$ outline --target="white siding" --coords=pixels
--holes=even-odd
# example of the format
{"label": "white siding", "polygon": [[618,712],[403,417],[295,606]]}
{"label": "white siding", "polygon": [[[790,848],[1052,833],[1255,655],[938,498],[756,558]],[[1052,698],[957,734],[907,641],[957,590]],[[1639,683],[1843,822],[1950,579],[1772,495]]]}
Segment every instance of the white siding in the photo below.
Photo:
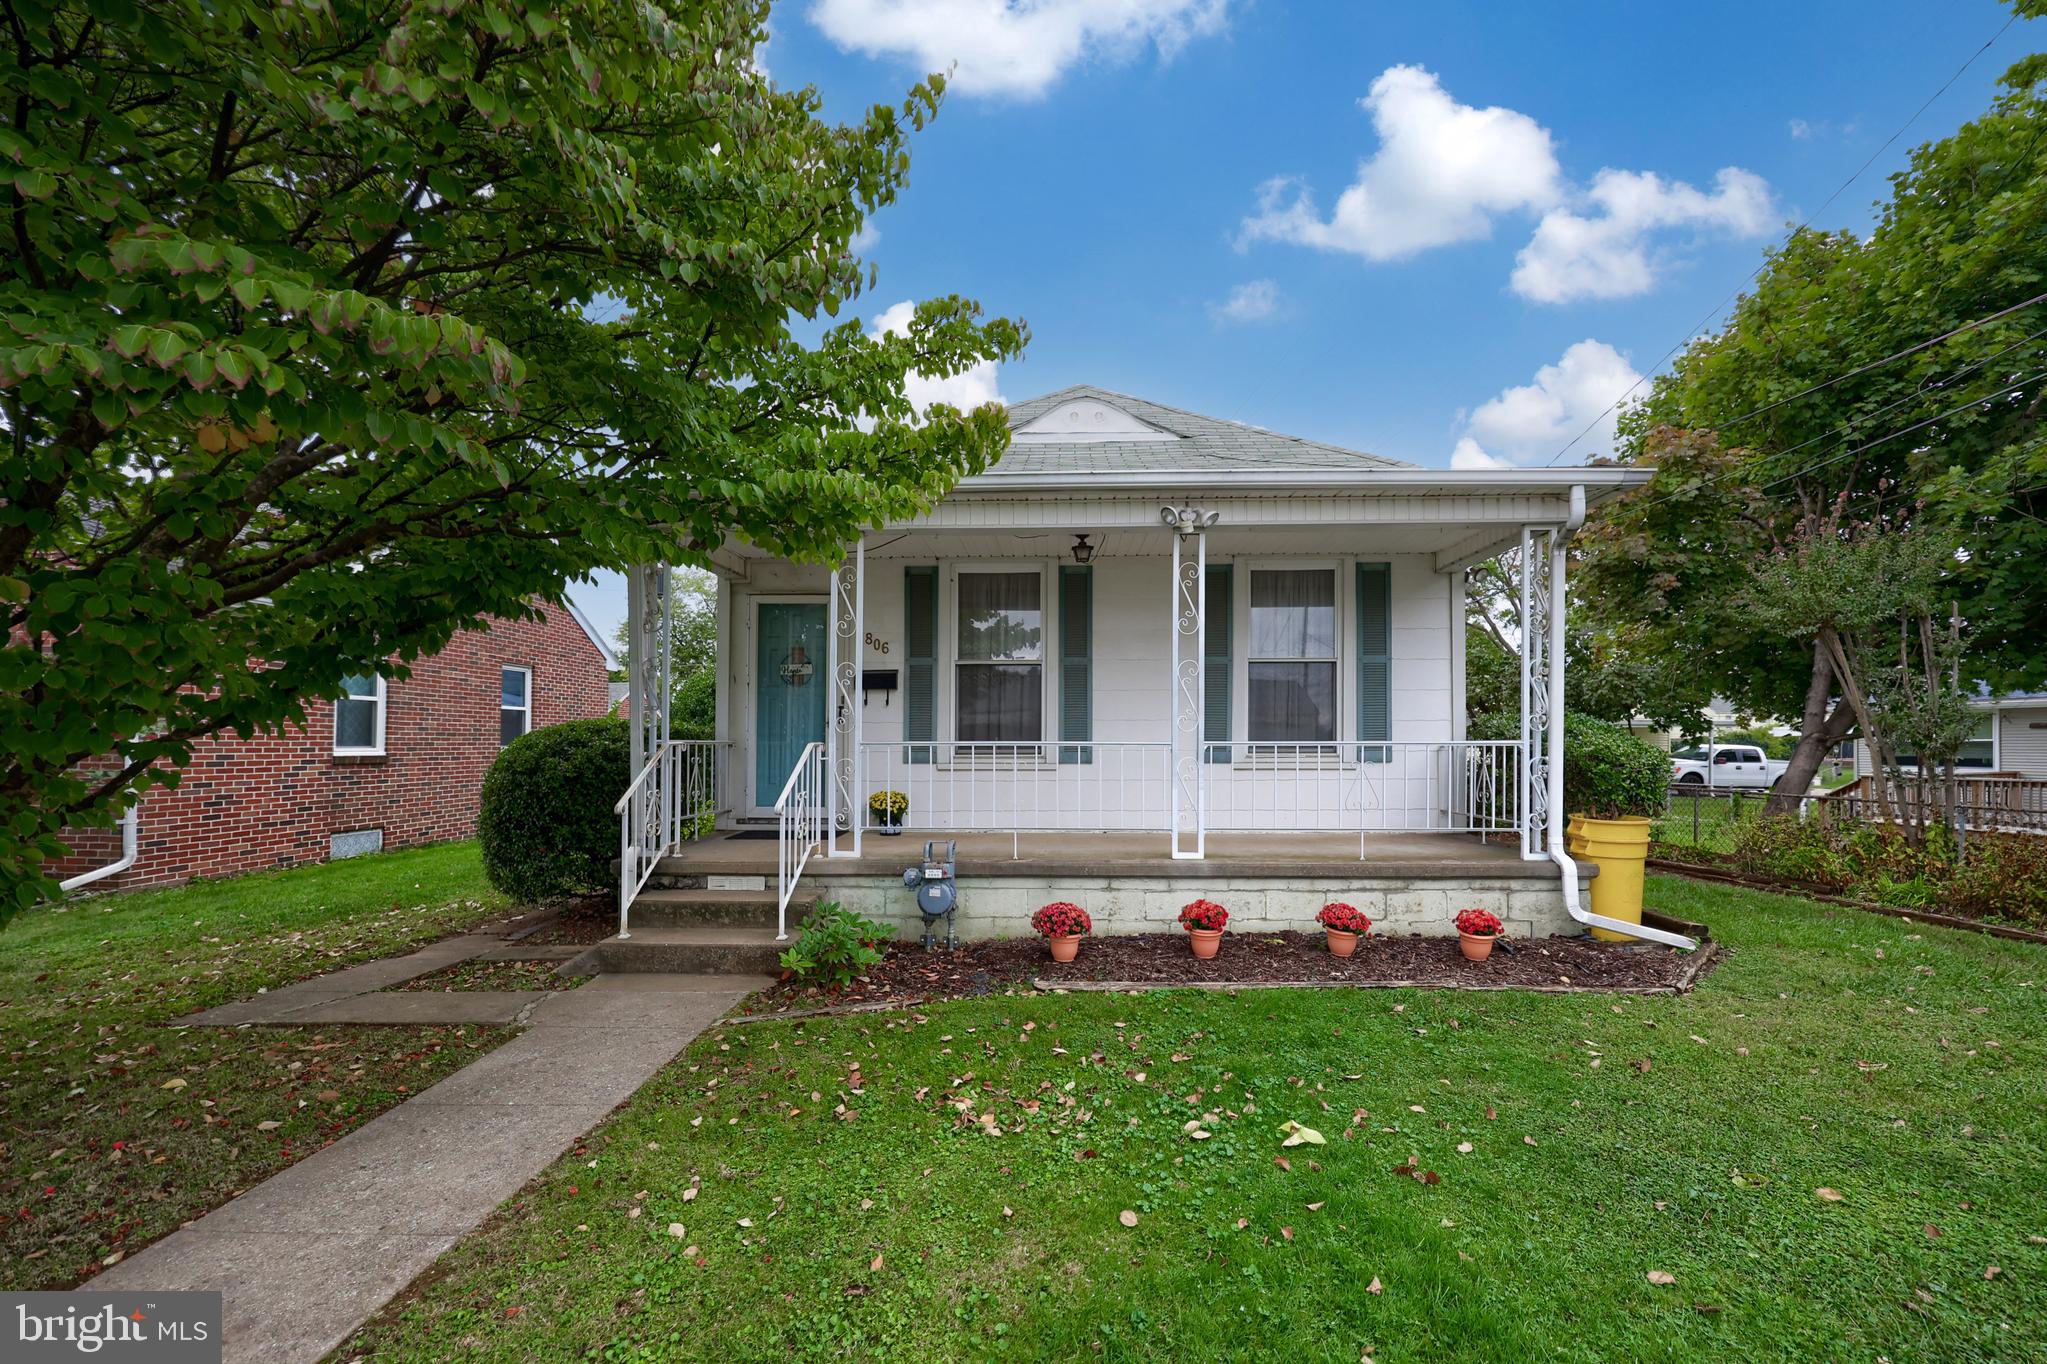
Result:
{"label": "white siding", "polygon": [[2022,708],[2009,708],[2000,712],[1998,722],[1999,770],[2015,772],[2027,778],[2047,779],[2047,704]]}

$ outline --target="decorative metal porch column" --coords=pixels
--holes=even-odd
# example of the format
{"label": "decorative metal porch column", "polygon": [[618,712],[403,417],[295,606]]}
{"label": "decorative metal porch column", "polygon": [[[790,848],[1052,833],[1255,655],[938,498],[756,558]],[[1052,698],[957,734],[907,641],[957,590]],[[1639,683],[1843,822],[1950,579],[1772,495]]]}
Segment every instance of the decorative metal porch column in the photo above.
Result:
{"label": "decorative metal porch column", "polygon": [[1519,608],[1521,627],[1521,675],[1520,738],[1524,747],[1519,782],[1523,858],[1546,858],[1550,821],[1559,816],[1551,808],[1551,764],[1561,761],[1562,646],[1561,641],[1563,575],[1561,538],[1553,527],[1523,527],[1520,540]]}
{"label": "decorative metal porch column", "polygon": [[[858,857],[861,851],[864,820],[859,787],[862,700],[859,683],[864,644],[864,538],[831,574],[827,660],[831,689],[828,702],[833,709],[827,719],[828,804],[831,835],[829,856]],[[842,832],[850,835],[850,847],[841,848],[837,837]]]}
{"label": "decorative metal porch column", "polygon": [[631,626],[628,663],[629,681],[628,704],[631,770],[636,777],[648,760],[659,756],[669,738],[672,671],[672,571],[668,564],[643,564],[634,566],[627,576],[628,616]]}
{"label": "decorative metal porch column", "polygon": [[1161,519],[1172,532],[1172,622],[1170,655],[1173,705],[1168,801],[1171,824],[1171,854],[1174,859],[1197,860],[1205,857],[1206,767],[1202,750],[1205,706],[1205,530],[1214,524],[1220,514],[1189,507],[1167,507],[1161,508]]}

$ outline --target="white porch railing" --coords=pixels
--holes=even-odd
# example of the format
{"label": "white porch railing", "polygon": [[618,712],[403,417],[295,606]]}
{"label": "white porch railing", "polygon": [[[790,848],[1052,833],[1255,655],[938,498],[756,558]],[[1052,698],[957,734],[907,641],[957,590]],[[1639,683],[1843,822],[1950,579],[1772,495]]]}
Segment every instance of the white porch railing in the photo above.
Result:
{"label": "white porch railing", "polygon": [[732,746],[730,740],[669,740],[658,745],[615,805],[614,812],[620,816],[620,937],[629,937],[629,907],[653,873],[661,857],[686,840],[702,837],[725,809],[725,771]]}
{"label": "white porch railing", "polygon": [[809,859],[825,844],[830,820],[827,799],[831,777],[825,744],[816,741],[805,748],[795,764],[774,806],[779,828],[777,849],[778,941],[787,937],[787,908]]}
{"label": "white porch railing", "polygon": [[[1346,743],[1221,743],[1206,745],[1198,779],[1204,830],[1222,832],[1331,832],[1359,834],[1361,858],[1366,834],[1377,832],[1512,832],[1519,828],[1516,798],[1523,748],[1519,741]],[[934,832],[1169,832],[1172,827],[1172,745],[1165,742],[1052,741],[1037,743],[862,743],[855,814],[871,832],[884,822],[867,807],[867,796],[882,790],[900,791],[909,799],[905,827]]]}

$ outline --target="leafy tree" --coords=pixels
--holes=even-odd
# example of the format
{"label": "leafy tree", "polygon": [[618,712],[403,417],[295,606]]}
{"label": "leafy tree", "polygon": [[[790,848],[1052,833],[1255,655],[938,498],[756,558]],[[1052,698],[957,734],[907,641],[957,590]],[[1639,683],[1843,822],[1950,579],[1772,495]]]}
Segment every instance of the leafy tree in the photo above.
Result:
{"label": "leafy tree", "polygon": [[735,534],[793,558],[831,558],[862,527],[922,510],[1004,445],[999,411],[910,410],[905,374],[948,375],[1021,349],[1023,329],[956,297],[922,304],[906,334],[875,337],[836,316],[868,279],[850,244],[866,216],[905,186],[909,137],[937,111],[944,83],[934,77],[847,127],[822,122],[814,90],[778,90],[751,60],[765,36],[766,4],[505,0],[439,5],[339,0],[11,0],[0,151],[10,245],[0,275],[0,387],[9,452],[0,473],[0,917],[52,890],[43,870],[67,825],[107,823],[142,784],[169,781],[203,735],[266,732],[303,719],[302,700],[362,671],[390,673],[487,615],[523,616],[585,571],[656,559],[695,563]]}
{"label": "leafy tree", "polygon": [[1802,230],[1775,252],[1722,331],[1695,341],[1622,422],[1629,460],[1656,467],[1653,483],[1601,508],[1578,539],[1584,559],[1578,581],[1605,627],[1628,631],[1749,713],[1799,718],[1800,738],[1773,803],[1782,808],[1807,788],[1826,752],[1858,722],[1831,653],[1816,632],[1794,638],[1744,605],[1754,574],[1814,516],[1937,529],[1964,549],[1950,586],[1965,612],[1974,678],[1999,689],[2047,680],[2047,602],[2037,566],[2047,560],[2047,444],[2040,429],[2047,362],[2047,304],[2030,303],[2047,284],[2047,55],[2014,64],[1988,113],[1914,152],[1870,236]]}

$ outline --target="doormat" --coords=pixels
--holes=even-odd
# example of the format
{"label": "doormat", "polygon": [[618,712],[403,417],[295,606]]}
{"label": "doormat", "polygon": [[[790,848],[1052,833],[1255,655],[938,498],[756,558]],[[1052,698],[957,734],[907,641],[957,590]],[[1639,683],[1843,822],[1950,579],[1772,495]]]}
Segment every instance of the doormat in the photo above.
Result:
{"label": "doormat", "polygon": [[779,829],[745,829],[728,833],[726,837],[728,841],[773,840],[779,839]]}

